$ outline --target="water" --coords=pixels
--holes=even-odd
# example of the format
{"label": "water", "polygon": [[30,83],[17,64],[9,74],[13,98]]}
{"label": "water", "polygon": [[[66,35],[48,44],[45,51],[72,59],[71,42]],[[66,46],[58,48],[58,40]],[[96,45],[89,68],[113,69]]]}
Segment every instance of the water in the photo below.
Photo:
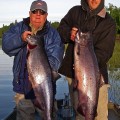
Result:
{"label": "water", "polygon": [[[14,98],[14,94],[16,93],[13,92],[12,81],[13,77],[12,75],[12,71],[13,57],[10,57],[3,53],[3,52],[0,48],[0,120],[4,120],[4,118],[10,114],[13,110],[15,106]],[[109,90],[109,101],[111,101],[115,103],[120,105],[120,97],[119,93],[120,89],[120,80],[117,79],[120,77],[115,78],[115,74],[118,73],[120,76],[119,69],[118,71],[114,73],[110,73],[109,75],[110,79],[110,81],[109,81],[112,86],[111,87]],[[63,100],[65,96],[66,95],[64,94],[69,95],[69,93],[67,81],[66,82],[64,75],[61,80],[60,78],[57,82],[57,91],[56,96],[55,96],[57,100],[62,98]]]}
{"label": "water", "polygon": [[110,86],[109,91],[109,101],[111,101],[116,104],[120,105],[120,69],[116,69],[118,70],[115,70],[111,72],[109,72],[109,82]]}
{"label": "water", "polygon": [[0,48],[0,120],[1,120],[6,117],[6,116],[10,114],[10,113],[13,109],[15,105],[13,100],[14,94],[13,90],[12,89],[12,78],[13,80],[12,73],[12,66],[13,60],[12,56],[11,58],[3,53],[3,52]]}

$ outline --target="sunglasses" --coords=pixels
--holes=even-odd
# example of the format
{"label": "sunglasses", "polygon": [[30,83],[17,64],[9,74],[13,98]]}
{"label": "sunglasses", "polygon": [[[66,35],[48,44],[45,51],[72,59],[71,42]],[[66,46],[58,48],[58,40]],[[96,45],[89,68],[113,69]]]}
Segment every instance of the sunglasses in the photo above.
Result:
{"label": "sunglasses", "polygon": [[39,11],[39,14],[43,15],[47,13],[46,12],[40,9],[37,9],[33,11],[30,11],[34,14],[38,14]]}

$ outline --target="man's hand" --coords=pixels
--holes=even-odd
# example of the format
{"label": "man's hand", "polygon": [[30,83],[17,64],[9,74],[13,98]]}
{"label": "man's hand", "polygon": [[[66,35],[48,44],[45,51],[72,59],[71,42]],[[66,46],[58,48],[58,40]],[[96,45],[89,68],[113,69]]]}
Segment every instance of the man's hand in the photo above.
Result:
{"label": "man's hand", "polygon": [[25,43],[26,41],[26,37],[27,39],[28,35],[32,35],[32,32],[28,31],[24,31],[21,36],[22,39]]}
{"label": "man's hand", "polygon": [[[32,35],[32,32],[28,31],[24,31],[21,36],[23,41],[26,42],[28,41],[26,41],[28,36],[28,35]],[[27,47],[29,49],[33,49],[38,45],[32,45],[28,44]]]}
{"label": "man's hand", "polygon": [[73,27],[71,31],[71,35],[70,38],[73,42],[74,41],[78,30],[77,28]]}

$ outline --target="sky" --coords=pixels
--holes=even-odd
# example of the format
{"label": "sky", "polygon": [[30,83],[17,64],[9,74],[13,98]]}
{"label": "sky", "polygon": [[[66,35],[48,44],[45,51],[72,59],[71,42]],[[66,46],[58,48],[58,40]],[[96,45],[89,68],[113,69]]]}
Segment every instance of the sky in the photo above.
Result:
{"label": "sky", "polygon": [[[31,4],[34,1],[32,0],[0,0],[0,27],[4,26],[2,25],[5,24],[3,25],[8,25],[16,20],[19,22],[20,21],[24,18],[28,17],[29,15],[29,11]],[[67,13],[70,8],[76,5],[79,5],[80,4],[80,0],[45,0],[48,6],[48,20],[52,22],[59,21],[60,21],[63,16]],[[108,6],[109,3],[113,4],[115,6],[120,7],[120,1],[118,0],[105,0],[105,6]]]}

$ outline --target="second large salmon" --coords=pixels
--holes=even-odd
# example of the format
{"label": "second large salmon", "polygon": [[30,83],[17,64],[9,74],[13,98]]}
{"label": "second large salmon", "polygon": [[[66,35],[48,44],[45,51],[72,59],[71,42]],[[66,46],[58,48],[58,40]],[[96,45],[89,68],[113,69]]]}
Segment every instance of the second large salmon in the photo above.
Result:
{"label": "second large salmon", "polygon": [[98,64],[96,56],[94,51],[92,38],[90,33],[89,32],[85,33],[78,31],[75,41],[74,54],[74,64],[75,76],[74,87],[77,89],[78,93],[78,104],[77,108],[76,108],[79,113],[85,116],[85,120],[94,120],[96,113],[98,100],[99,90],[100,76]]}

